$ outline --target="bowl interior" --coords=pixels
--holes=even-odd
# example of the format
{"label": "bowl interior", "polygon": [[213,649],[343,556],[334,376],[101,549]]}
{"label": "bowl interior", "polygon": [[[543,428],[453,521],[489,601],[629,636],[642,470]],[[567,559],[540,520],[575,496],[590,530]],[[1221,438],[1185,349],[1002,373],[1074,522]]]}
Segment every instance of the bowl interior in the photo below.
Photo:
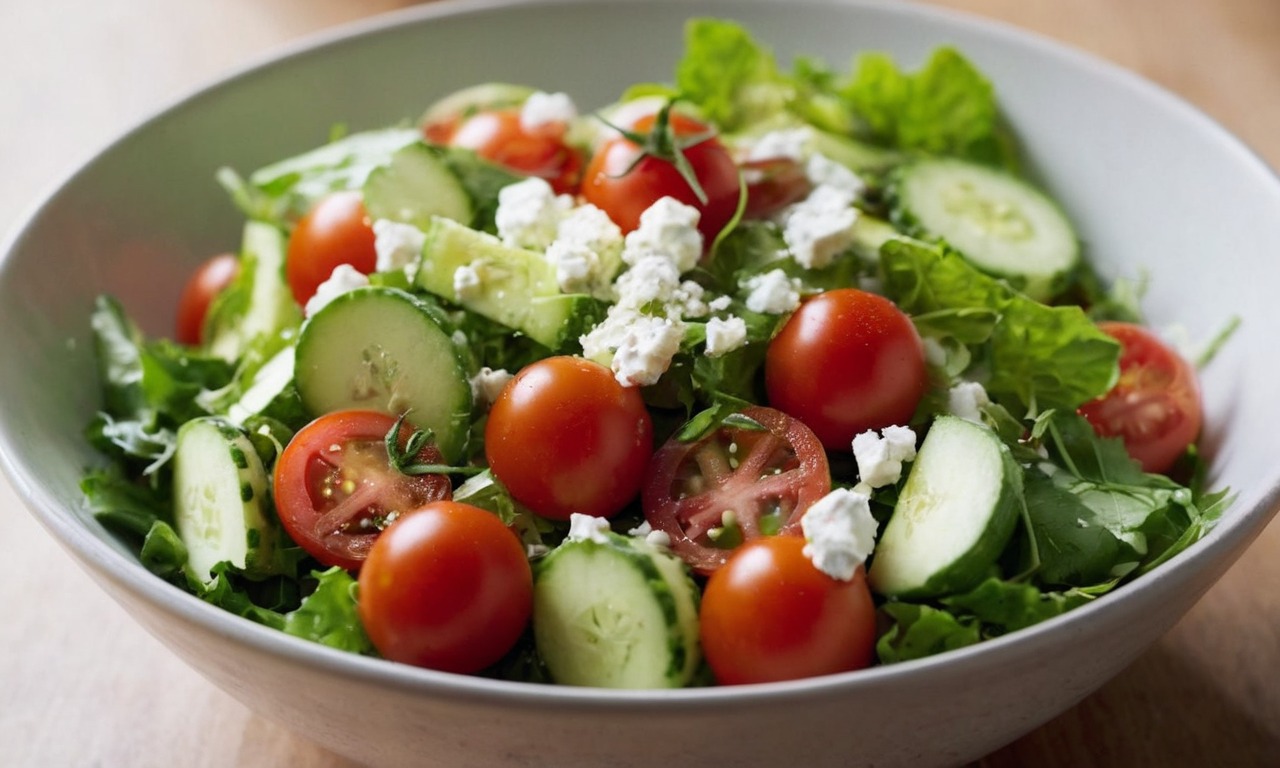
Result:
{"label": "bowl interior", "polygon": [[[668,81],[682,47],[682,25],[689,16],[712,15],[741,20],[786,63],[798,54],[817,56],[842,70],[859,50],[885,50],[912,67],[939,44],[955,44],[991,77],[1030,163],[1077,224],[1088,254],[1107,277],[1150,278],[1144,305],[1156,327],[1182,325],[1191,340],[1205,343],[1234,317],[1242,324],[1203,375],[1207,449],[1212,459],[1211,483],[1237,490],[1238,500],[1214,534],[1168,566],[1202,592],[1276,510],[1280,468],[1266,449],[1280,428],[1280,402],[1270,392],[1280,361],[1254,351],[1268,348],[1280,315],[1271,287],[1279,283],[1280,183],[1253,154],[1196,110],[1130,74],[1011,29],[908,5],[805,0],[786,2],[642,2],[439,3],[416,8],[325,37],[213,85],[137,126],[66,181],[9,240],[0,270],[0,391],[0,453],[16,488],[44,524],[82,560],[115,574],[138,599],[184,605],[187,599],[151,577],[86,512],[77,486],[81,472],[97,460],[80,437],[99,400],[87,318],[98,294],[113,294],[150,333],[168,333],[180,284],[197,260],[237,246],[242,220],[213,178],[221,165],[245,171],[322,143],[337,123],[358,130],[414,118],[426,103],[458,87],[496,79],[569,92],[583,109],[606,104],[634,81]],[[1056,623],[1077,631],[1097,611],[1125,612],[1158,577]],[[1155,628],[1126,654],[1152,640],[1168,626]],[[208,624],[232,618],[196,613]],[[281,637],[278,648],[306,654]]]}

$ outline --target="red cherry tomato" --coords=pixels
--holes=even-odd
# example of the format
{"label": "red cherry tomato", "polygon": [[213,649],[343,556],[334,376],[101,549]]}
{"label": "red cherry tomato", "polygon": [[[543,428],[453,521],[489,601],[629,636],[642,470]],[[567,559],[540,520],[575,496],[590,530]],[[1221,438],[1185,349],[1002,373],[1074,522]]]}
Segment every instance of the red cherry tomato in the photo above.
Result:
{"label": "red cherry tomato", "polygon": [[611,370],[592,361],[567,355],[543,359],[522,369],[503,390],[490,409],[485,432],[485,454],[493,472],[515,498],[543,517],[565,520],[574,512],[606,518],[617,513],[637,495],[652,448],[652,422],[638,390],[618,384]]}
{"label": "red cherry tomato", "polygon": [[494,513],[463,503],[438,500],[395,520],[376,541],[359,575],[359,613],[368,638],[386,659],[439,670],[467,674],[477,672],[499,661],[510,650],[526,628],[532,609],[532,573],[522,544]]}
{"label": "red cherry tomato", "polygon": [[581,176],[583,160],[580,152],[565,141],[567,126],[562,123],[549,123],[528,131],[522,124],[519,107],[478,112],[451,125],[432,124],[424,127],[424,133],[429,140],[475,151],[481,157],[525,175],[540,177],[548,181],[557,193],[567,193],[575,191]]}
{"label": "red cherry tomato", "polygon": [[[440,474],[406,475],[391,465],[384,441],[395,422],[394,416],[376,411],[350,410],[325,414],[297,432],[279,456],[274,471],[274,493],[279,518],[290,537],[318,561],[350,570],[358,569],[389,520],[432,501],[452,498],[450,479]],[[415,463],[442,463],[441,453],[432,445],[427,445],[415,456]],[[403,424],[399,434],[401,449],[405,446],[413,427]]]}
{"label": "red cherry tomato", "polygon": [[[802,422],[769,407],[748,407],[741,414],[763,426],[763,430],[727,425],[692,443],[671,439],[653,456],[641,499],[645,516],[652,528],[668,533],[672,550],[699,573],[710,573],[725,563],[736,544],[776,533],[797,534],[801,517],[813,503],[825,496],[832,488],[826,454],[816,436]],[[725,512],[731,512],[734,525],[725,527]]]}
{"label": "red cherry tomato", "polygon": [[839,289],[822,293],[804,302],[768,346],[765,365],[765,385],[770,404],[801,420],[816,433],[828,449],[849,452],[853,437],[864,431],[909,422],[926,388],[927,375],[921,341],[910,319],[885,297],[855,289]]}
{"label": "red cherry tomato", "polygon": [[791,158],[780,157],[746,162],[743,166],[743,176],[747,186],[747,200],[744,216],[748,218],[765,218],[779,211],[786,206],[803,198],[811,191],[812,185],[802,164]]}
{"label": "red cherry tomato", "polygon": [[871,664],[876,634],[876,610],[861,567],[850,581],[837,580],[818,570],[803,553],[805,542],[800,536],[775,536],[746,543],[708,580],[700,606],[700,639],[706,660],[720,684],[740,684],[789,680],[859,669]]}
{"label": "red cherry tomato", "polygon": [[221,254],[204,261],[189,278],[180,297],[176,321],[175,338],[180,344],[197,345],[202,342],[203,327],[209,308],[213,301],[235,278],[239,270],[239,260],[234,254]]}
{"label": "red cherry tomato", "polygon": [[1079,412],[1086,417],[1100,436],[1121,438],[1129,454],[1142,465],[1143,471],[1161,473],[1167,472],[1198,436],[1202,425],[1203,415],[1197,375],[1190,363],[1141,326],[1119,322],[1102,322],[1099,327],[1121,343],[1120,379],[1106,395],[1081,407]]}
{"label": "red cherry tomato", "polygon": [[[728,152],[716,137],[709,137],[681,149],[707,198],[702,202],[671,160],[647,154],[643,147],[622,136],[617,136],[603,144],[589,162],[583,177],[581,193],[585,200],[604,210],[625,234],[638,227],[641,214],[660,198],[669,196],[700,210],[699,230],[707,247],[734,215],[739,200],[740,186],[738,168]],[[670,127],[677,141],[706,134],[709,127],[687,116],[671,113]],[[636,121],[633,131],[642,134],[654,130],[655,115],[647,115]]]}
{"label": "red cherry tomato", "polygon": [[375,237],[359,191],[339,191],[323,197],[297,223],[288,243],[286,258],[286,277],[297,303],[304,305],[314,295],[318,286],[329,278],[335,267],[346,263],[365,275],[376,269]]}

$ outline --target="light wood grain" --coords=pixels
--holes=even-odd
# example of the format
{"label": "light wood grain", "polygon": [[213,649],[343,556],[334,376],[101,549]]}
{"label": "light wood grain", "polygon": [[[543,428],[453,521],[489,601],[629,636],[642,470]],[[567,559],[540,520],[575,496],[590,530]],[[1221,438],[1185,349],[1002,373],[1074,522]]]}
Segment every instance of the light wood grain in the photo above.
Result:
{"label": "light wood grain", "polygon": [[[197,675],[131,621],[24,511],[7,482],[0,485],[0,725],[0,764],[15,766],[347,766],[342,760],[256,717]],[[349,20],[409,4],[392,0],[152,0],[5,2],[0,9],[0,229],[9,229],[37,196],[109,138],[174,97],[297,37]],[[1240,561],[1176,628],[1116,679],[1059,718],[980,762],[984,766],[1238,766],[1280,763],[1280,527],[1270,526]],[[1280,159],[1280,1],[1258,0],[934,0],[934,4],[994,18],[1062,40],[1139,72],[1188,99],[1227,126],[1275,167]]]}

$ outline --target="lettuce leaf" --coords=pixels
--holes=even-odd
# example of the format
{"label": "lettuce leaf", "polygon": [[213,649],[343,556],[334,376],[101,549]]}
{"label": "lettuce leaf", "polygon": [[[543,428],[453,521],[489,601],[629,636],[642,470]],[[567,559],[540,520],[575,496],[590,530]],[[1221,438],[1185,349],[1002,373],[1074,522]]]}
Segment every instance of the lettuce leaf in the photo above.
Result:
{"label": "lettuce leaf", "polygon": [[697,105],[705,117],[725,132],[732,132],[752,122],[772,117],[785,108],[792,94],[788,78],[780,72],[771,52],[756,42],[744,28],[733,22],[708,18],[694,18],[685,25],[685,56],[677,63],[675,84],[681,97]]}

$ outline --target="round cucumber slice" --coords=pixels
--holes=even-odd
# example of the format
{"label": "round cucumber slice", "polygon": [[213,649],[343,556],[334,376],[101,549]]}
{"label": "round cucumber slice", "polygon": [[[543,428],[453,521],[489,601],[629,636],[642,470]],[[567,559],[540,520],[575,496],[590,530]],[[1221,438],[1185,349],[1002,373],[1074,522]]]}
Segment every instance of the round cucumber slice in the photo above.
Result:
{"label": "round cucumber slice", "polygon": [[896,171],[890,191],[894,221],[915,236],[945,240],[977,268],[996,277],[1005,278],[1011,285],[1035,300],[1046,301],[1063,290],[1069,283],[1081,260],[1078,240],[1073,227],[1055,203],[1025,181],[1001,170],[953,158],[928,158],[904,165]]}
{"label": "round cucumber slice", "polygon": [[432,307],[405,291],[371,285],[340,295],[307,320],[300,333],[296,351],[295,370],[298,391],[304,408],[312,415],[353,408],[374,409],[394,414],[409,413],[409,419],[417,428],[433,430],[438,447],[448,462],[460,459],[468,437],[472,399],[470,384],[459,352],[448,333],[441,326]]}
{"label": "round cucumber slice", "polygon": [[1022,488],[1022,474],[1010,451],[990,428],[952,416],[941,416],[931,426],[874,553],[868,576],[870,587],[881,595],[906,598],[927,598],[963,591],[976,585],[985,577],[1009,541],[1017,520]]}

